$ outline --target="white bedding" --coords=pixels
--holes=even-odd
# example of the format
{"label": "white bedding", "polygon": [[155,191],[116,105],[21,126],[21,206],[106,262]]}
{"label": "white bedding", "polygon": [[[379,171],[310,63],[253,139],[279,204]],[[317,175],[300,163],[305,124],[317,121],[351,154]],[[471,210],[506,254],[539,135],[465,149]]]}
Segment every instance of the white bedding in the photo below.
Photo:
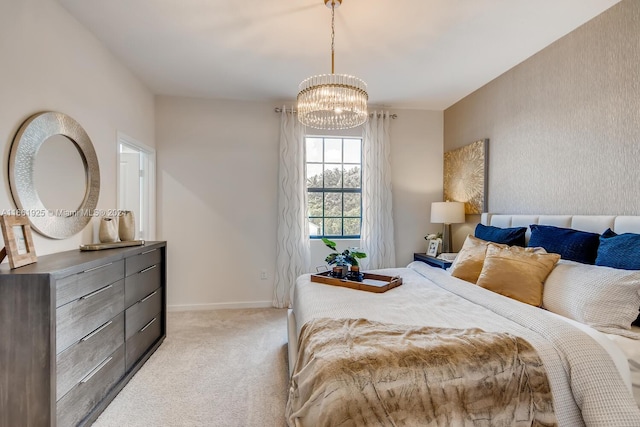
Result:
{"label": "white bedding", "polygon": [[[608,334],[604,334],[586,325],[551,312],[546,311],[546,313],[572,325],[587,334],[602,346],[612,359],[628,389],[632,391],[632,382],[630,368],[627,353],[616,339],[618,338],[640,344],[639,341],[617,335]],[[637,356],[640,362],[640,353]]]}
{"label": "white bedding", "polygon": [[[633,396],[640,407],[640,341],[618,335],[608,334],[602,334],[605,336],[612,342],[624,353],[630,372],[630,381],[632,385]],[[640,327],[631,326],[633,331],[640,332]]]}
{"label": "white bedding", "polygon": [[[614,362],[627,387],[632,390],[634,398],[640,408],[640,340],[637,340],[614,334],[605,334],[579,322],[551,312],[547,313],[575,326],[590,336],[600,344],[609,354]],[[632,326],[631,330],[640,334],[640,327]],[[450,268],[445,271],[450,272]]]}
{"label": "white bedding", "polygon": [[[483,213],[481,217],[481,224],[499,227],[527,227],[531,224],[540,224],[568,228],[597,233],[602,233],[608,228],[619,234],[626,233],[640,233],[640,216],[608,216],[562,215],[517,215],[505,214]],[[635,400],[640,406],[640,341],[613,334],[603,334],[620,348],[626,357],[631,375],[631,381]],[[640,333],[640,327],[632,327],[633,331]],[[527,241],[530,235],[531,231],[527,228]],[[619,361],[615,358],[617,366]]]}
{"label": "white bedding", "polygon": [[[322,317],[343,318],[361,318],[390,323],[442,327],[465,328],[477,327],[491,332],[508,332],[526,339],[536,348],[545,365],[554,396],[556,415],[561,426],[593,425],[598,426],[640,426],[640,413],[629,391],[629,373],[626,358],[617,347],[611,346],[597,331],[581,333],[584,328],[578,328],[552,314],[491,292],[452,277],[446,271],[429,267],[423,263],[411,263],[408,268],[380,270],[380,274],[403,275],[404,285],[382,294],[364,292],[310,282],[308,275],[301,276],[296,283],[293,307],[298,335],[302,326],[309,320]],[[486,307],[478,303],[486,300]]]}

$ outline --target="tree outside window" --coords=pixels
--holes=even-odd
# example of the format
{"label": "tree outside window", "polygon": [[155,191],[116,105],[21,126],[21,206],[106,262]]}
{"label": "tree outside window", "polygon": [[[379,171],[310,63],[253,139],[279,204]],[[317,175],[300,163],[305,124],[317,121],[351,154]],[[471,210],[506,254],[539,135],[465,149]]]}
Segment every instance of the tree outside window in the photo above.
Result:
{"label": "tree outside window", "polygon": [[362,206],[361,202],[362,168],[362,138],[347,138],[315,136],[307,136],[305,140],[306,148],[306,180],[308,195],[307,213],[309,220],[310,236],[319,238],[324,237],[332,237],[359,238],[360,234]]}

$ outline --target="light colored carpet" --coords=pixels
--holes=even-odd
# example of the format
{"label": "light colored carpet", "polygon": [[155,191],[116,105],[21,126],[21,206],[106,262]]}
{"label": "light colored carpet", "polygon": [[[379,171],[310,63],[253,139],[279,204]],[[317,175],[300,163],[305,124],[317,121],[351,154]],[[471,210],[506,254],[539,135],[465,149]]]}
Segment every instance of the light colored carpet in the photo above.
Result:
{"label": "light colored carpet", "polygon": [[167,336],[164,342],[94,423],[92,427],[218,427],[285,426],[284,414],[288,385],[286,310],[278,309],[243,309],[229,310],[167,313]]}

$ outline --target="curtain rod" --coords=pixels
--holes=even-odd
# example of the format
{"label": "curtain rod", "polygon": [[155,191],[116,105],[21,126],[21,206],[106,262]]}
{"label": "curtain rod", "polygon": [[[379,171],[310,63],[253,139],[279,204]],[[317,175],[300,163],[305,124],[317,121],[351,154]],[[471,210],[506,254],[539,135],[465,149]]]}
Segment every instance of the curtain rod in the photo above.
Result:
{"label": "curtain rod", "polygon": [[[283,109],[280,107],[275,107],[274,111],[277,113],[281,113]],[[391,114],[388,116],[392,119],[395,119],[399,116],[396,114]],[[296,113],[298,112],[294,109],[290,109],[292,110],[287,109],[288,112]],[[371,117],[373,116],[373,113],[372,113],[368,115]],[[380,115],[382,114],[378,113],[378,117],[380,117]]]}

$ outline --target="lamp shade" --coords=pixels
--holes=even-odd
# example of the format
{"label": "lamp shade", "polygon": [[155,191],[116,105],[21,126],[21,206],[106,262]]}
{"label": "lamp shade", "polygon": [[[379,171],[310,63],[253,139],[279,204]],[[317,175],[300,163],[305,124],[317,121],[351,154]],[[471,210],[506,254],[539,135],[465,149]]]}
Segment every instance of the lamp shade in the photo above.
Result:
{"label": "lamp shade", "polygon": [[431,223],[439,223],[446,224],[461,223],[465,223],[465,210],[463,202],[433,202],[431,205]]}

